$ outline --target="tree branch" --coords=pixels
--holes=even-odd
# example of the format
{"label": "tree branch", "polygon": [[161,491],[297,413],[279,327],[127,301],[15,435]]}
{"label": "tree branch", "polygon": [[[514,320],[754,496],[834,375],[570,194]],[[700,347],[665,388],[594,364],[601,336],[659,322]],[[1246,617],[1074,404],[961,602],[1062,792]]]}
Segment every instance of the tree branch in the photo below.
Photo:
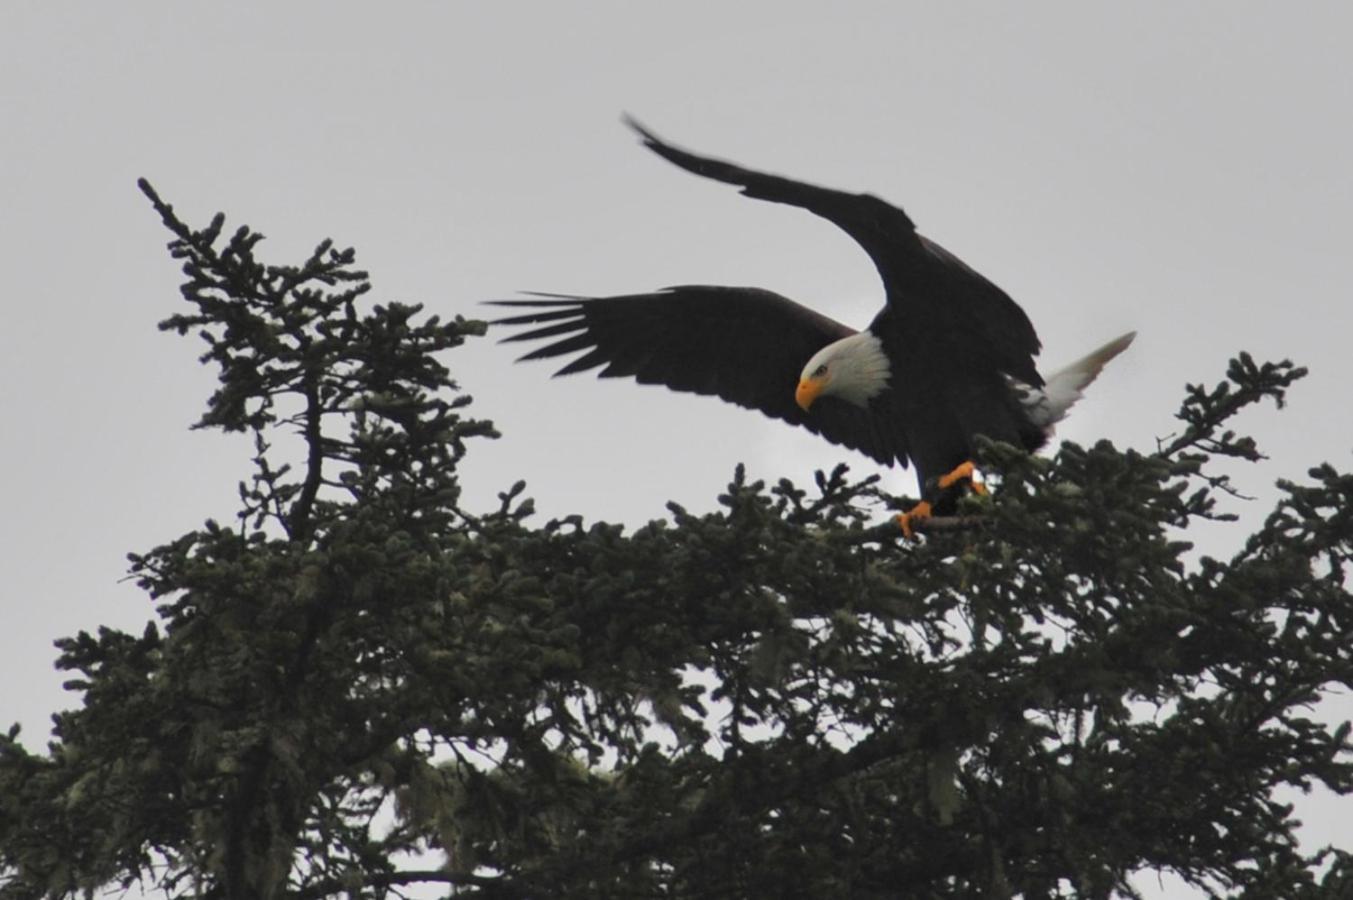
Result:
{"label": "tree branch", "polygon": [[[375,873],[363,877],[362,887],[390,887],[422,883],[435,883],[470,886],[480,889],[475,896],[483,898],[515,898],[525,896],[525,890],[515,886],[500,876],[489,877],[465,873],[454,873],[443,870],[404,870],[388,873]],[[330,878],[305,886],[290,895],[299,900],[315,900],[353,891],[353,885],[342,878]]]}
{"label": "tree branch", "polygon": [[[963,516],[938,516],[920,519],[912,523],[913,530],[918,533],[938,533],[963,531],[989,527],[992,521],[987,517],[972,515]],[[901,528],[895,521],[891,519],[860,531],[847,533],[843,538],[848,544],[879,543],[891,543],[904,538]]]}

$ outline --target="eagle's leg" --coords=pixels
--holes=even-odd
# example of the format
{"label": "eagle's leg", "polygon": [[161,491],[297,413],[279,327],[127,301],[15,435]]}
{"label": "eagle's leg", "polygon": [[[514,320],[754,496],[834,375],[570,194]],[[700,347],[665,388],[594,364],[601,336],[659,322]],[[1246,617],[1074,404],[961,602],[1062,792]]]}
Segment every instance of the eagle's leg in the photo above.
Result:
{"label": "eagle's leg", "polygon": [[901,529],[905,538],[910,539],[915,537],[913,523],[922,519],[931,518],[933,510],[930,502],[922,500],[906,512],[896,515],[895,520]]}
{"label": "eagle's leg", "polygon": [[987,488],[982,482],[975,480],[976,467],[972,461],[966,461],[958,466],[948,473],[939,477],[937,481],[938,488],[942,491],[948,490],[961,482],[966,481],[973,492],[980,495],[987,493]]}
{"label": "eagle's leg", "polygon": [[965,484],[976,494],[987,494],[987,487],[980,481],[975,480],[976,467],[972,461],[966,461],[933,481],[933,487],[927,490],[928,499],[922,500],[906,512],[896,515],[895,519],[905,538],[910,539],[915,538],[915,522],[932,517],[935,513],[935,505],[939,503],[947,492]]}

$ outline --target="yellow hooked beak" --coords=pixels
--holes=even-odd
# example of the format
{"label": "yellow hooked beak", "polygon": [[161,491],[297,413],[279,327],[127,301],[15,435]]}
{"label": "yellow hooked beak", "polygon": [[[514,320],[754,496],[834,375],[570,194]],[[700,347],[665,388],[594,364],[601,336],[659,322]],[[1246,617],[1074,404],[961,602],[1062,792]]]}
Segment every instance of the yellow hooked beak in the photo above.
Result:
{"label": "yellow hooked beak", "polygon": [[822,392],[825,387],[826,380],[822,378],[805,378],[800,381],[796,390],[795,399],[798,406],[806,412]]}

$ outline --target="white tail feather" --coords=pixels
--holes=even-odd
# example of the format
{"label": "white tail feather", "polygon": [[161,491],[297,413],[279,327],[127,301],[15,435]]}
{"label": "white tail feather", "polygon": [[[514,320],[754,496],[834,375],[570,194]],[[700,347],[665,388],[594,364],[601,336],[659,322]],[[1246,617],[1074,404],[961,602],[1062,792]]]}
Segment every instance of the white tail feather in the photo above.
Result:
{"label": "white tail feather", "polygon": [[1050,432],[1053,427],[1083,395],[1084,389],[1097,377],[1108,362],[1121,353],[1131,344],[1136,335],[1135,331],[1123,335],[1094,350],[1082,358],[1063,367],[1047,376],[1042,388],[1035,388],[1013,379],[1011,383],[1021,395],[1020,400],[1033,423]]}

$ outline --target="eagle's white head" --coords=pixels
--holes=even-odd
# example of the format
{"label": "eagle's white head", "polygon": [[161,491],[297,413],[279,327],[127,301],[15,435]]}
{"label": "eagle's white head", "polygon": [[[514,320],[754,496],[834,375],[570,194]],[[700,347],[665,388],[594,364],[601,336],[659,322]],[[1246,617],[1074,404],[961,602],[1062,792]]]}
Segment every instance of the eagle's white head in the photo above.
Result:
{"label": "eagle's white head", "polygon": [[820,396],[833,396],[862,408],[887,387],[891,373],[891,364],[878,337],[866,330],[829,344],[817,352],[804,367],[796,393],[796,402],[806,412]]}

